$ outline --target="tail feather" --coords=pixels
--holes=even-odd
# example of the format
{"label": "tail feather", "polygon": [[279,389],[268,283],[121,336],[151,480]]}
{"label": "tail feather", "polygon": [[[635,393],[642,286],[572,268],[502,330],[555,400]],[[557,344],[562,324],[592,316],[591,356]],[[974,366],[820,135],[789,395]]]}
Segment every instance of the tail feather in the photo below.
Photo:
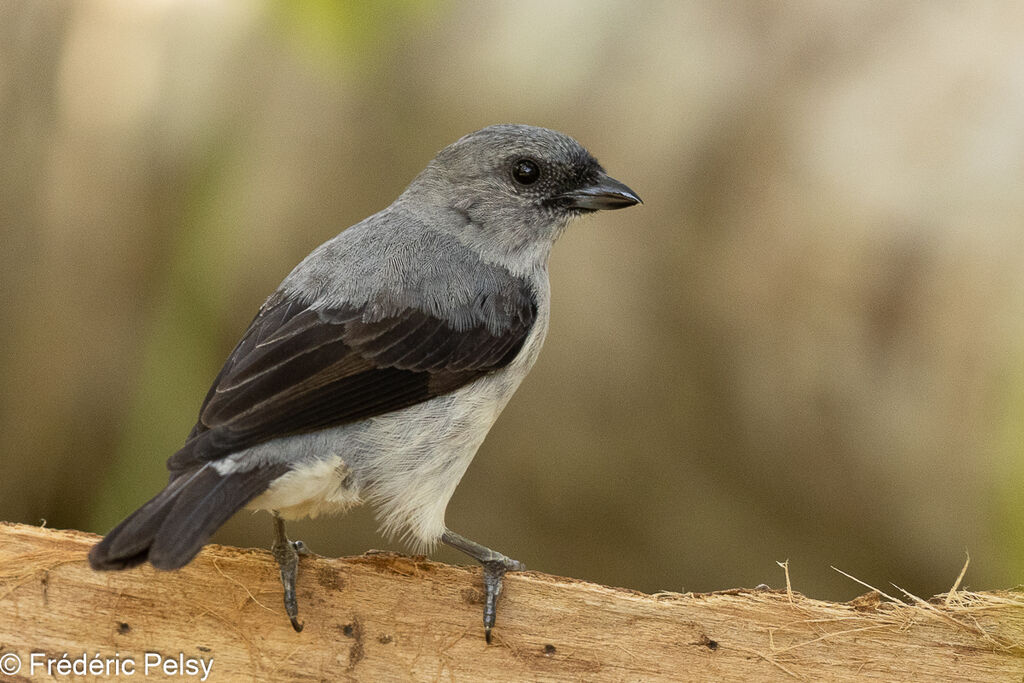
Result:
{"label": "tail feather", "polygon": [[185,565],[195,556],[213,533],[248,502],[266,490],[272,481],[288,471],[288,467],[284,465],[260,467],[247,472],[237,473],[222,477],[214,472],[215,477],[205,486],[190,485],[184,488],[176,498],[174,506],[164,521],[150,547],[148,559],[153,566],[159,569],[175,569]]}
{"label": "tail feather", "polygon": [[284,465],[258,467],[250,471],[221,475],[208,463],[194,470],[177,475],[166,488],[124,520],[89,552],[90,565],[96,570],[117,570],[130,568],[148,561],[157,569],[177,569],[189,563],[217,529],[247,503],[265,490],[272,481],[289,469]]}

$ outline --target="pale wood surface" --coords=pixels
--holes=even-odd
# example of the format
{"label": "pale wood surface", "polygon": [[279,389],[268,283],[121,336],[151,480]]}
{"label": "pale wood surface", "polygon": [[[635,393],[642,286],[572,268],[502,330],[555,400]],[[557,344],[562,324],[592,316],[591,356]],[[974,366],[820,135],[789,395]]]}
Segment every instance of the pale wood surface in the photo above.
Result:
{"label": "pale wood surface", "polygon": [[306,630],[295,634],[284,615],[276,566],[267,551],[209,545],[190,566],[178,572],[157,572],[146,566],[123,572],[96,573],[87,566],[86,551],[99,538],[90,534],[0,523],[0,655],[13,652],[22,659],[25,679],[32,651],[76,658],[83,653],[133,659],[141,671],[146,653],[214,659],[208,680],[458,680],[703,681],[819,680],[1024,681],[1024,592],[958,593],[949,603],[894,604],[872,593],[848,604],[827,603],[780,591],[738,589],[710,594],[646,594],[532,572],[507,576],[493,645],[484,644],[481,622],[482,585],[478,568],[456,567],[393,554],[372,554],[345,559],[302,558],[299,579],[300,615]]}

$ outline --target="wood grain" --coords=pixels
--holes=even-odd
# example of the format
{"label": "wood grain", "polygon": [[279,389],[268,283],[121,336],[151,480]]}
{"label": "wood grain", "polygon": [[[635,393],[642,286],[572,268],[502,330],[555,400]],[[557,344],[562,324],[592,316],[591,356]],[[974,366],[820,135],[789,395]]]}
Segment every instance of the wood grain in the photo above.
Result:
{"label": "wood grain", "polygon": [[493,645],[484,644],[481,622],[482,586],[478,567],[464,568],[388,553],[338,559],[303,557],[299,579],[300,615],[306,630],[295,634],[284,614],[276,566],[267,551],[211,545],[183,570],[163,573],[144,567],[122,572],[94,572],[85,558],[97,535],[0,523],[0,653],[17,653],[24,665],[14,680],[45,679],[39,669],[29,677],[30,658],[93,655],[133,659],[141,671],[146,654],[213,660],[209,680],[467,680],[696,681],[833,680],[1022,681],[1024,674],[1024,592],[958,593],[949,602],[893,603],[872,592],[846,604],[829,603],[782,591],[737,589],[709,594],[644,594],[531,571],[507,576]]}

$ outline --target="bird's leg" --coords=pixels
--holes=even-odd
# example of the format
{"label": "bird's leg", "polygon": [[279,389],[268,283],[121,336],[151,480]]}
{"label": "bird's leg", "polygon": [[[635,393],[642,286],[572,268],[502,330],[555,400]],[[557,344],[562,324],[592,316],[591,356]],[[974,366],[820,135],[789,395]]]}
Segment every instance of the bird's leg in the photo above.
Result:
{"label": "bird's leg", "polygon": [[487,643],[491,643],[491,631],[495,623],[496,615],[496,604],[502,588],[502,579],[507,571],[523,571],[526,565],[475,542],[456,533],[446,529],[441,537],[442,542],[472,557],[481,563],[483,567],[483,577],[486,594],[484,608],[484,614],[485,638]]}
{"label": "bird's leg", "polygon": [[299,555],[307,555],[311,554],[302,541],[292,541],[287,538],[284,527],[284,520],[274,511],[273,515],[275,526],[275,538],[271,551],[279,566],[281,580],[284,590],[284,602],[287,614],[295,631],[302,632],[303,624],[299,622],[297,617],[298,611],[296,593],[296,583]]}

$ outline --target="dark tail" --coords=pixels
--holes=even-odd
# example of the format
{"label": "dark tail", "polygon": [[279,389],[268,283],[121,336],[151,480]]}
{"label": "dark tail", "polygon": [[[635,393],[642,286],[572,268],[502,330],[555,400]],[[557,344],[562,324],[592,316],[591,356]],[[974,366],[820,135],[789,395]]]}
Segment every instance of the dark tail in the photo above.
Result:
{"label": "dark tail", "polygon": [[157,569],[177,569],[189,563],[217,529],[248,502],[267,489],[270,483],[289,469],[284,465],[258,467],[248,471],[221,476],[212,465],[207,464],[178,474],[165,489],[133,513],[110,532],[89,553],[90,565],[97,570],[117,570],[126,569],[148,561]]}

